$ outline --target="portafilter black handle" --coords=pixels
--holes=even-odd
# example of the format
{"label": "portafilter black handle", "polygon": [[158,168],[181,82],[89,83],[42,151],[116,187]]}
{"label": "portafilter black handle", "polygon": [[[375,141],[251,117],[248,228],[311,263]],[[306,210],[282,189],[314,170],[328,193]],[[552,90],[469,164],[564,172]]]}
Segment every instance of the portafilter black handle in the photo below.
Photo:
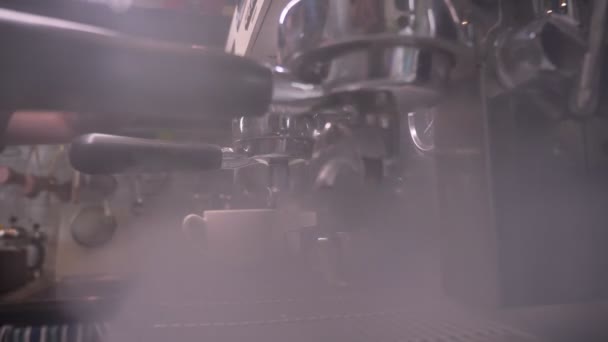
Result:
{"label": "portafilter black handle", "polygon": [[198,143],[181,143],[158,140],[99,134],[88,134],[77,138],[71,145],[69,152],[69,158],[73,168],[85,174],[113,174],[129,172],[156,172],[179,171],[200,171],[221,169],[223,156],[221,147],[214,145]]}
{"label": "portafilter black handle", "polygon": [[215,115],[244,116],[265,114],[272,99],[272,74],[270,69],[249,59],[202,47],[134,37],[103,28],[37,15],[0,8],[0,92],[0,106],[4,109],[43,109],[105,114],[166,116],[207,117]]}

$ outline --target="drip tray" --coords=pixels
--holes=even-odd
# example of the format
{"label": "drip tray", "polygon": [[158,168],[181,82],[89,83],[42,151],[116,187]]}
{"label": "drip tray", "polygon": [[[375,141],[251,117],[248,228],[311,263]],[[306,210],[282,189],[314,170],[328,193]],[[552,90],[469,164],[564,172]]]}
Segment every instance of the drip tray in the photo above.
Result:
{"label": "drip tray", "polygon": [[251,301],[220,301],[201,304],[163,305],[156,308],[157,312],[149,315],[145,330],[138,329],[138,337],[148,341],[188,341],[313,342],[365,341],[370,342],[392,341],[417,342],[518,342],[541,341],[534,336],[493,321],[487,320],[447,302],[416,300],[401,300],[399,296],[374,295],[365,294],[316,298],[270,299]]}

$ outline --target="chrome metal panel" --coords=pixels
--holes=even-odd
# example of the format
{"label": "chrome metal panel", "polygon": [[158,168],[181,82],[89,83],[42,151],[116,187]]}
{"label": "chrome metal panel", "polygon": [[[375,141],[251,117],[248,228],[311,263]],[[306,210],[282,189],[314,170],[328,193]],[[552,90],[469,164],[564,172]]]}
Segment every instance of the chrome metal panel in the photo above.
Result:
{"label": "chrome metal panel", "polygon": [[459,13],[451,1],[408,1],[403,8],[399,8],[394,1],[354,1],[294,0],[287,5],[280,18],[279,27],[279,62],[304,81],[321,83],[332,93],[366,90],[395,90],[405,103],[415,102],[415,106],[437,101],[444,85],[449,79],[451,71],[460,58],[469,54],[468,22],[459,17]]}

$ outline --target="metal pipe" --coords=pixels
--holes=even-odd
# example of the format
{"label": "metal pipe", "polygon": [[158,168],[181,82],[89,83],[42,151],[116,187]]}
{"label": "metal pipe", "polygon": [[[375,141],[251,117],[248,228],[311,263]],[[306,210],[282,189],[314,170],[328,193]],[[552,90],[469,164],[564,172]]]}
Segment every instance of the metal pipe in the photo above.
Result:
{"label": "metal pipe", "polygon": [[593,11],[589,30],[588,49],[584,57],[578,82],[571,104],[571,109],[575,114],[582,115],[590,115],[594,113],[598,105],[600,75],[602,67],[602,59],[608,6],[608,1],[594,1]]}

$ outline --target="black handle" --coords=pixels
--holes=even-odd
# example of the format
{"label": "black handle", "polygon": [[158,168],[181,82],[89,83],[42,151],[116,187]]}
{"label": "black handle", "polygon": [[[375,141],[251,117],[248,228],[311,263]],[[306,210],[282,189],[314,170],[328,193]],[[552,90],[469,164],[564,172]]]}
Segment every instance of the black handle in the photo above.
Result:
{"label": "black handle", "polygon": [[251,60],[208,48],[137,38],[98,27],[0,8],[0,86],[0,106],[11,109],[42,109],[127,115],[131,114],[156,116],[208,117],[212,115],[261,115],[267,111],[272,95],[272,75],[269,69]]}
{"label": "black handle", "polygon": [[146,172],[180,171],[185,170],[196,171],[220,169],[222,165],[222,151],[219,146],[204,144],[176,143],[157,140],[145,139],[99,134],[89,134],[77,138],[70,147],[69,158],[73,168],[85,174],[113,174],[131,171]]}

